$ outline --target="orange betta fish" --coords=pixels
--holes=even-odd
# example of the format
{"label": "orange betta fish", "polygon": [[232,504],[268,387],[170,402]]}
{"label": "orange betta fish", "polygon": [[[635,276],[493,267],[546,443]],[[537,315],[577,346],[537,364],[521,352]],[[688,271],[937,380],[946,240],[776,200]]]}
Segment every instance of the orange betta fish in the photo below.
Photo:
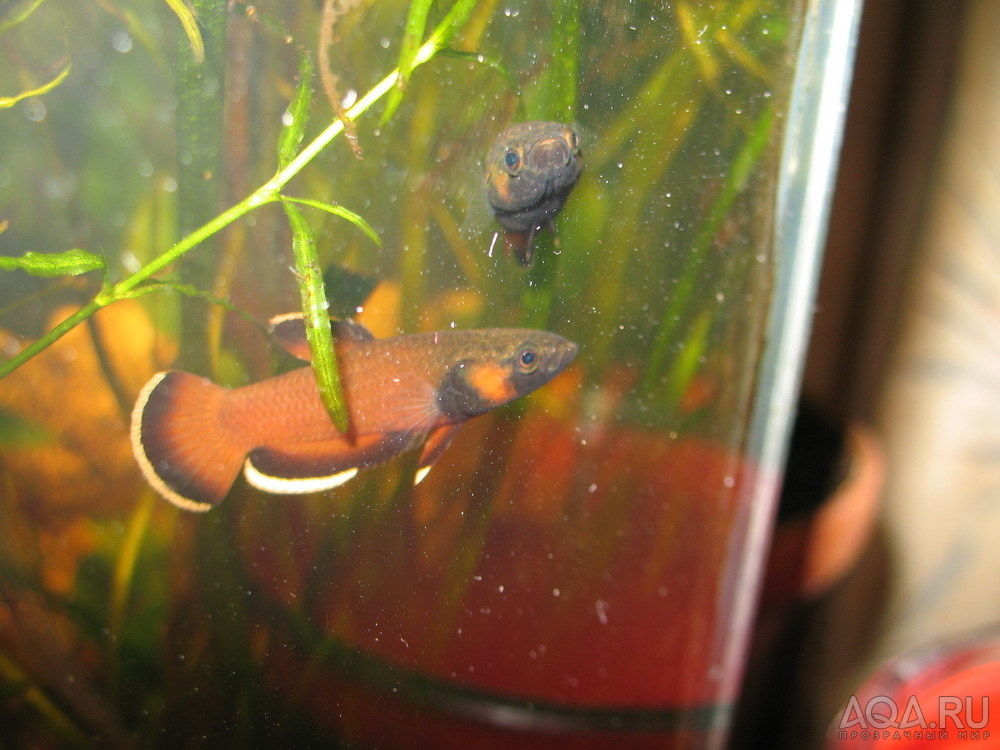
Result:
{"label": "orange betta fish", "polygon": [[[320,399],[311,367],[304,367],[232,390],[178,369],[157,374],[142,389],[132,414],[131,441],[137,461],[148,482],[170,502],[188,510],[205,511],[223,501],[242,467],[248,483],[269,493],[300,494],[333,488],[351,479],[359,471],[423,445],[415,483],[421,480],[464,422],[533,391],[560,373],[574,359],[578,346],[562,337],[545,331],[502,329],[439,332],[378,339],[356,321],[332,321],[337,360],[350,420],[349,434],[341,434],[332,423]],[[293,355],[308,361],[309,355],[302,315],[285,315],[271,320],[274,338]]]}

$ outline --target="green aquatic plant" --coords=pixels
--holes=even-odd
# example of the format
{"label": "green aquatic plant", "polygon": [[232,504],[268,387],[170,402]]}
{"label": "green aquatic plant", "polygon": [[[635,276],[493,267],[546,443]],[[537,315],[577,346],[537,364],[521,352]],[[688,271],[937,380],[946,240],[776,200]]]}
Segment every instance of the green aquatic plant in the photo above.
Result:
{"label": "green aquatic plant", "polygon": [[[637,527],[639,543],[655,535],[655,552],[632,572],[651,587],[704,579],[704,558],[683,550],[720,544],[728,508],[672,486],[723,481],[724,471],[711,462],[668,460],[691,437],[725,443],[729,404],[754,374],[737,368],[760,339],[745,298],[768,288],[766,232],[749,201],[764,201],[783,106],[781,81],[770,81],[787,38],[784,3],[773,0],[655,3],[530,2],[401,0],[368,4],[356,19],[365,30],[334,42],[332,63],[358,62],[350,77],[362,93],[342,118],[330,116],[317,135],[313,64],[302,43],[315,25],[318,2],[289,8],[279,24],[238,1],[233,7],[274,48],[246,63],[259,96],[279,100],[250,124],[253,167],[231,206],[175,237],[174,193],[123,203],[123,241],[138,260],[120,272],[115,233],[69,235],[76,250],[0,257],[0,267],[45,278],[46,303],[89,294],[80,312],[0,367],[7,374],[65,334],[80,353],[89,336],[112,343],[128,326],[92,331],[80,322],[102,321],[109,305],[141,296],[164,336],[222,352],[220,381],[236,382],[285,364],[259,357],[259,338],[239,339],[245,320],[258,324],[239,294],[263,299],[266,281],[292,265],[288,298],[268,295],[261,307],[298,303],[312,322],[311,346],[327,353],[325,313],[354,314],[364,305],[390,331],[520,324],[562,332],[582,343],[578,366],[550,391],[492,416],[467,434],[417,490],[412,489],[413,455],[358,476],[345,490],[287,501],[259,498],[244,488],[209,517],[182,518],[131,473],[104,493],[119,498],[109,516],[86,506],[54,534],[21,489],[0,471],[0,607],[40,598],[50,620],[72,629],[101,711],[65,699],[66,688],[5,643],[0,646],[0,685],[23,736],[80,744],[125,730],[132,745],[189,745],[195,735],[235,745],[328,745],[367,720],[363,701],[351,702],[357,683],[425,705],[432,696],[467,696],[465,684],[442,689],[431,668],[450,648],[481,591],[484,566],[508,589],[487,602],[497,607],[533,581],[552,574],[560,595],[539,595],[541,641],[573,638],[581,622],[605,614],[592,608],[619,555],[628,556],[616,534]],[[483,179],[475,163],[502,126],[522,119],[554,119],[579,124],[586,169],[559,219],[559,244],[542,232],[535,265],[527,271],[487,246],[495,225],[475,214]],[[104,166],[129,146],[129,134],[120,135],[86,164],[85,207],[94,223],[117,207]],[[60,449],[61,430],[0,412],[0,445],[11,453],[33,445]],[[169,43],[142,39],[130,5],[101,0],[168,77]],[[68,415],[126,370],[108,356],[97,377],[58,395]],[[193,332],[169,317],[203,299],[233,329]],[[130,404],[120,399],[99,427],[123,442]],[[114,79],[132,104],[149,107],[148,81]],[[365,277],[362,293],[346,293],[330,281],[339,268]],[[86,540],[75,566],[53,554],[77,534]],[[29,295],[6,321],[37,316],[39,297]],[[350,122],[358,128],[364,160],[342,147]],[[205,259],[212,274],[185,279],[179,271]],[[387,646],[393,625],[405,631],[406,650]],[[718,536],[691,535],[703,512]],[[632,516],[644,498],[655,499],[656,514]],[[73,585],[53,586],[51,569],[60,566]],[[227,281],[234,269],[253,274],[252,282]],[[706,382],[707,397],[695,403],[691,388]],[[655,623],[668,636],[682,617]],[[318,378],[336,371],[314,356]],[[191,30],[180,32],[193,62]],[[250,255],[257,236],[264,252]]]}
{"label": "green aquatic plant", "polygon": [[[320,310],[324,309],[321,275],[307,224],[283,192],[287,184],[335,138],[344,132],[344,123],[339,119],[330,124],[306,146],[292,155],[290,144],[301,142],[305,130],[306,86],[300,86],[291,116],[279,141],[279,155],[284,162],[271,178],[243,199],[204,223],[134,273],[116,282],[107,279],[107,265],[99,255],[79,250],[54,253],[49,261],[38,259],[46,253],[34,253],[6,263],[9,268],[19,268],[38,275],[59,276],[94,270],[106,271],[103,287],[91,300],[16,354],[0,365],[0,377],[4,377],[106,306],[147,293],[145,283],[241,217],[269,203],[283,202],[292,225],[296,260],[308,327],[313,366],[324,402],[338,427],[346,429],[346,412],[327,326],[317,325]],[[454,38],[477,5],[477,0],[458,0],[414,53],[407,52],[406,66],[410,70],[429,61]],[[387,75],[347,111],[350,120],[361,116],[395,87],[402,74],[398,68]],[[347,219],[371,237],[377,238],[375,232],[359,215],[340,206],[313,201],[306,203]],[[312,79],[304,73],[302,80]]]}

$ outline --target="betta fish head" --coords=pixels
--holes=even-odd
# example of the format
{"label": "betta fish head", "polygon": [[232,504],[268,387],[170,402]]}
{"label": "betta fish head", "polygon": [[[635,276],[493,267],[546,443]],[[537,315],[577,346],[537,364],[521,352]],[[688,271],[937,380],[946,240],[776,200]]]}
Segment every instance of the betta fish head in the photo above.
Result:
{"label": "betta fish head", "polygon": [[512,126],[499,135],[491,148],[486,163],[486,188],[488,201],[504,227],[511,231],[527,231],[548,221],[560,210],[569,192],[579,178],[582,167],[578,135],[571,126],[553,122],[527,122]]}
{"label": "betta fish head", "polygon": [[469,332],[469,340],[464,343],[462,355],[446,372],[438,388],[438,405],[442,412],[455,421],[460,421],[486,412],[534,391],[563,371],[578,353],[576,344],[554,333],[528,330],[498,329],[493,331]]}

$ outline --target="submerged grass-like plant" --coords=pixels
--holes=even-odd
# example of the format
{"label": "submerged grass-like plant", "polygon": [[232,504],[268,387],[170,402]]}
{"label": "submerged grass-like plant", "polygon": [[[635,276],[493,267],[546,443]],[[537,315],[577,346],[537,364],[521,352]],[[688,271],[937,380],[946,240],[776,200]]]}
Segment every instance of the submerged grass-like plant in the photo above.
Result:
{"label": "submerged grass-like plant", "polygon": [[[29,252],[18,258],[5,259],[2,268],[22,270],[37,276],[56,277],[76,275],[99,269],[105,274],[102,289],[87,303],[0,365],[1,379],[107,305],[161,289],[146,285],[156,274],[181,261],[187,254],[237,220],[262,206],[282,202],[290,220],[310,351],[320,393],[333,421],[342,430],[347,429],[347,413],[332,351],[331,333],[325,322],[327,308],[318,261],[308,225],[294,206],[294,200],[283,193],[288,183],[338,136],[344,132],[344,123],[338,118],[302,149],[292,153],[291,145],[301,142],[305,129],[311,79],[307,66],[303,64],[300,86],[279,143],[279,167],[275,175],[237,203],[201,225],[134,273],[116,282],[110,280],[106,261],[101,255],[80,249],[54,253]],[[457,0],[437,26],[415,50],[405,49],[406,74],[430,60],[453,40],[477,5],[479,0]],[[352,120],[361,116],[383,97],[394,91],[403,72],[398,68],[386,76],[345,113]],[[361,216],[341,206],[306,200],[309,205],[347,219],[378,243],[377,234]],[[412,6],[424,6],[423,18],[432,0],[415,0]]]}
{"label": "submerged grass-like plant", "polygon": [[[625,53],[587,34],[614,34],[578,0],[556,0],[550,19],[535,3],[509,3],[547,31],[524,38],[528,24],[500,12],[497,0],[457,0],[432,29],[432,0],[391,8],[401,35],[395,70],[379,79],[345,112],[349,119],[369,120],[383,103],[383,120],[374,135],[364,132],[365,161],[327,147],[346,132],[337,117],[307,140],[313,74],[309,56],[301,56],[296,88],[279,134],[275,173],[225,210],[144,258],[144,265],[113,279],[112,263],[100,251],[0,255],[0,270],[19,269],[40,277],[102,274],[102,286],[88,303],[0,366],[0,376],[13,370],[111,303],[166,291],[206,300],[242,315],[222,290],[185,282],[171,272],[195,253],[214,257],[203,242],[261,207],[280,204],[290,230],[299,302],[310,326],[309,343],[331,414],[344,423],[326,322],[328,304],[340,302],[321,280],[333,256],[377,279],[399,282],[401,324],[407,330],[430,324],[517,324],[565,332],[581,344],[580,368],[529,403],[521,402],[465,431],[448,456],[453,466],[433,472],[417,491],[411,487],[413,455],[360,476],[344,491],[289,502],[237,496],[206,518],[179,517],[144,486],[113,521],[83,520],[103,540],[81,565],[73,594],[48,595],[49,602],[97,662],[108,707],[148,747],[190,738],[182,733],[228,738],[233,744],[275,744],[274,729],[309,733],[314,744],[331,741],[320,720],[298,721],[315,692],[334,704],[329,675],[418,702],[442,686],[432,685],[421,661],[442,653],[453,637],[475,574],[500,523],[522,512],[517,471],[531,468],[517,451],[547,462],[553,454],[573,463],[567,498],[545,498],[505,532],[548,524],[542,501],[567,504],[553,515],[556,557],[571,548],[567,576],[595,582],[618,548],[613,534],[626,520],[639,491],[627,470],[608,493],[604,507],[592,506],[586,462],[603,435],[677,425],[677,406],[695,381],[716,364],[723,335],[745,348],[738,319],[743,289],[735,283],[722,304],[715,294],[734,273],[727,264],[727,222],[747,220],[746,185],[754,186],[774,140],[781,101],[750,105],[733,112],[720,83],[727,65],[758,80],[769,72],[756,50],[740,39],[744,26],[781,4],[777,0],[671,4],[664,32],[623,31]],[[476,243],[492,231],[462,224],[463,199],[455,166],[477,157],[479,130],[485,140],[510,119],[581,120],[586,172],[560,216],[560,247],[543,231],[534,267],[526,271]],[[414,670],[396,670],[357,638],[366,621],[359,611],[401,582],[431,582],[426,599],[436,617],[411,624]],[[80,745],[95,731],[86,717],[63,704],[14,654],[0,650],[0,680],[47,725],[49,735]],[[11,565],[12,545],[0,545],[0,590],[47,596],[30,567]],[[558,430],[578,431],[561,454],[531,431],[567,416]],[[477,68],[493,89],[469,103],[458,73]],[[606,92],[593,59],[608,48],[621,68]],[[350,222],[344,250],[329,246],[322,221]],[[608,3],[606,12],[626,12],[642,22],[660,3]],[[663,548],[671,547],[682,525],[683,497],[672,503]],[[379,37],[366,36],[374,60],[367,65],[384,72],[394,61],[378,58]],[[623,397],[615,380],[624,370],[636,386]],[[277,686],[282,670],[294,672],[293,690]],[[679,183],[691,171],[708,176],[700,183]],[[464,46],[484,53],[451,50],[461,29]],[[460,295],[470,312],[444,306]],[[414,70],[433,59],[440,61],[423,75]],[[380,602],[395,615],[397,601]],[[268,662],[276,651],[290,661]]]}

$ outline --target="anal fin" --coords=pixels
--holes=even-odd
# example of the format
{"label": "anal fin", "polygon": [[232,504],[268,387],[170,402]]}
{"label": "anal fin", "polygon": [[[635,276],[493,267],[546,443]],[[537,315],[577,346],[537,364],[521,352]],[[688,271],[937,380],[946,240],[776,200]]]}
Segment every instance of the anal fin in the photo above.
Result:
{"label": "anal fin", "polygon": [[303,494],[335,488],[350,480],[361,469],[383,463],[406,450],[412,445],[412,435],[403,432],[360,436],[353,443],[341,437],[325,440],[262,447],[252,450],[244,465],[244,473],[248,482],[259,489],[274,494]]}

